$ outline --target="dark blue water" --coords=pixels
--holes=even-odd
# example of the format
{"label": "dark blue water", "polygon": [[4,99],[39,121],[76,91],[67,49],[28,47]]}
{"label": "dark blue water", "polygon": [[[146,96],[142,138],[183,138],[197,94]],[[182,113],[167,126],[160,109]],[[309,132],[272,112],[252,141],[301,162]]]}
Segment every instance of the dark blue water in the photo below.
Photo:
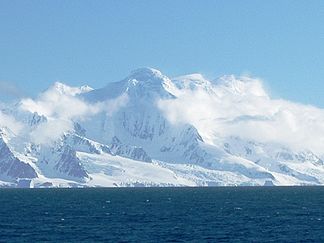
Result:
{"label": "dark blue water", "polygon": [[65,242],[88,242],[99,241],[122,242],[257,242],[271,241],[276,242],[324,242],[324,187],[238,187],[236,188],[146,188],[102,189],[4,189],[0,190],[0,242],[37,242],[42,241]]}

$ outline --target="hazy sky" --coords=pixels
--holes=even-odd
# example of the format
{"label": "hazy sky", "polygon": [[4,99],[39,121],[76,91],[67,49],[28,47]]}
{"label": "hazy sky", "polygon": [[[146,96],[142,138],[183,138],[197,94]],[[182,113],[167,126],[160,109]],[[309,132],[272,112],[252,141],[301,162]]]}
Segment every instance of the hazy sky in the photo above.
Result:
{"label": "hazy sky", "polygon": [[125,77],[130,71],[139,67],[150,66],[159,69],[170,77],[188,73],[200,72],[211,78],[226,74],[240,74],[248,73],[264,79],[274,96],[324,107],[324,1],[248,1],[206,1],[173,0],[153,1],[116,1],[56,1],[26,1],[0,0],[0,97],[5,92],[11,92],[15,95],[35,95],[55,81],[61,81],[71,85],[89,84],[94,87],[104,86],[107,82],[116,81]]}

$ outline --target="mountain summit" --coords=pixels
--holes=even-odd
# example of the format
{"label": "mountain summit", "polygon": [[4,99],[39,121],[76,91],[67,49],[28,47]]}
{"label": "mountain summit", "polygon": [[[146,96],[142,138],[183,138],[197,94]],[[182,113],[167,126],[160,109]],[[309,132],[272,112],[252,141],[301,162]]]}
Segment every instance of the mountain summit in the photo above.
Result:
{"label": "mountain summit", "polygon": [[123,94],[126,94],[135,99],[145,98],[153,98],[156,96],[171,97],[167,89],[172,83],[170,79],[157,70],[152,68],[141,68],[135,70],[131,72],[131,74],[124,79],[118,82],[109,83],[106,87],[89,92],[84,95],[85,99],[93,102],[98,101],[103,101],[109,99],[113,99]]}
{"label": "mountain summit", "polygon": [[129,79],[134,79],[144,81],[142,82],[148,81],[150,82],[156,80],[162,79],[164,75],[158,70],[153,68],[147,67],[143,67],[145,68],[141,68],[131,71],[131,73],[128,78]]}

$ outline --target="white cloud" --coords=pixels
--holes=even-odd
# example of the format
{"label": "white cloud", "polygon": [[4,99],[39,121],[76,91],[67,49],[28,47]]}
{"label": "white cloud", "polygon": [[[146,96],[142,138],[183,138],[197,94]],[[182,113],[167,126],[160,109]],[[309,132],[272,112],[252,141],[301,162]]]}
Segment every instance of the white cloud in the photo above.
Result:
{"label": "white cloud", "polygon": [[75,93],[63,92],[59,89],[57,89],[57,85],[54,85],[53,87],[44,92],[40,94],[38,98],[34,100],[30,98],[22,99],[21,104],[21,109],[32,112],[36,112],[40,115],[43,115],[47,117],[59,119],[69,119],[78,118],[82,117],[86,115],[90,115],[99,112],[98,107],[88,104],[75,96]]}
{"label": "white cloud", "polygon": [[37,128],[30,133],[30,137],[33,142],[37,144],[50,144],[58,139],[65,134],[63,133],[66,132],[72,129],[73,129],[73,123],[69,120],[58,119],[52,120],[51,119],[44,123],[43,123],[36,127]]}
{"label": "white cloud", "polygon": [[159,100],[158,106],[164,113],[171,123],[188,123],[194,125],[203,137],[209,143],[217,143],[218,139],[228,136],[239,136],[243,138],[264,142],[279,143],[290,147],[294,149],[309,149],[318,153],[324,154],[324,110],[311,106],[294,103],[284,100],[272,99],[264,89],[261,80],[248,77],[241,77],[237,79],[232,76],[224,78],[213,85],[212,89],[208,90],[200,88],[194,90],[188,89],[177,91],[177,98],[169,100]]}
{"label": "white cloud", "polygon": [[[309,149],[318,153],[324,154],[324,110],[313,106],[299,104],[280,99],[274,99],[265,91],[261,80],[244,76],[239,78],[232,76],[227,76],[222,78],[216,83],[203,82],[195,89],[190,85],[181,86],[186,88],[173,91],[177,98],[168,100],[159,100],[158,105],[170,122],[175,124],[182,123],[189,123],[196,127],[207,143],[215,144],[221,139],[228,136],[239,136],[243,138],[264,142],[279,143],[295,149]],[[30,135],[33,140],[43,143],[57,139],[65,132],[73,129],[73,121],[89,119],[95,115],[102,112],[111,115],[128,102],[128,95],[123,95],[115,99],[90,104],[79,98],[78,94],[89,91],[89,88],[83,90],[56,83],[52,88],[42,93],[35,99],[22,99],[20,108],[26,111],[35,112],[48,118],[48,122],[38,126]],[[10,116],[0,113],[0,127],[6,126],[16,133],[22,130],[23,125]]]}
{"label": "white cloud", "polygon": [[24,125],[20,122],[18,121],[13,117],[7,114],[4,114],[0,109],[0,129],[1,127],[5,127],[7,128],[11,131],[16,134],[20,134],[18,133],[23,129]]}
{"label": "white cloud", "polygon": [[[109,115],[111,115],[128,102],[128,95],[123,95],[112,100],[107,100],[103,102],[89,103],[76,96],[84,91],[84,87],[80,88],[70,87],[60,83],[55,83],[51,88],[42,93],[35,99],[28,98],[26,99],[22,99],[20,107],[23,111],[35,112],[48,118],[48,121],[38,126],[30,135],[33,140],[38,143],[48,143],[54,141],[73,128],[73,121],[78,121],[90,118],[96,114],[103,112]],[[92,89],[86,87],[86,93]]]}
{"label": "white cloud", "polygon": [[110,116],[128,103],[129,99],[128,95],[124,94],[123,94],[118,97],[114,99],[110,100],[107,100],[103,102],[99,102],[94,105],[96,105],[98,110],[101,111],[105,112],[106,114]]}

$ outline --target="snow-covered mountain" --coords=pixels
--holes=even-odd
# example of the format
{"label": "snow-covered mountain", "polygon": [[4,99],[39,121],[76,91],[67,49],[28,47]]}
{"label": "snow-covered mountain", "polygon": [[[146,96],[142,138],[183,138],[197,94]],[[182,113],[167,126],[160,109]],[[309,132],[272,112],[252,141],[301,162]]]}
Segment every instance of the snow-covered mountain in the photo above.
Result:
{"label": "snow-covered mountain", "polygon": [[[200,74],[192,74],[170,79],[159,71],[151,68],[143,68],[134,71],[126,78],[118,82],[111,82],[101,89],[93,89],[88,86],[70,87],[61,83],[56,83],[34,99],[23,99],[15,104],[0,107],[0,186],[17,187],[73,187],[96,186],[189,186],[264,185],[320,185],[324,183],[324,164],[321,150],[323,142],[320,137],[315,143],[304,139],[303,123],[295,118],[299,111],[310,116],[314,120],[322,118],[322,110],[271,98],[258,80],[246,77],[225,76],[213,81],[207,80]],[[314,126],[309,129],[322,128]],[[299,141],[305,141],[302,145]]]}

